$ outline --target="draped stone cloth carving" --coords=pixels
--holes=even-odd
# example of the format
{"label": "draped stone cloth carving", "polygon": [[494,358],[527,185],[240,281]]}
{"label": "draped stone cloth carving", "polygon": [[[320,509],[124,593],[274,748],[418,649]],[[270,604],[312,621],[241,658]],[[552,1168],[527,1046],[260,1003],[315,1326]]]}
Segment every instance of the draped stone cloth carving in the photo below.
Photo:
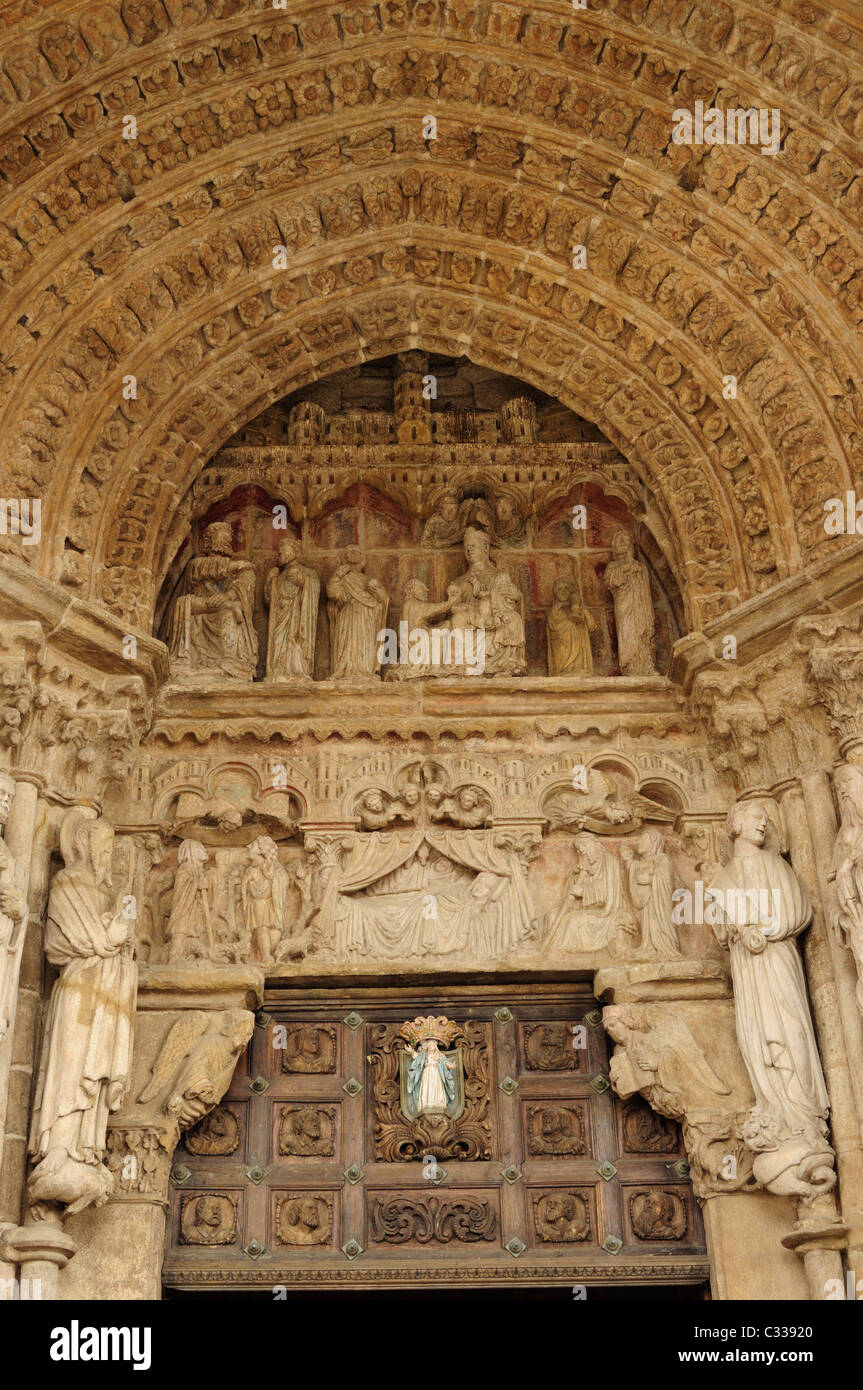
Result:
{"label": "draped stone cloth carving", "polygon": [[513,951],[534,929],[535,913],[520,866],[495,843],[492,830],[423,829],[373,833],[355,838],[352,854],[341,872],[330,876],[320,913],[324,922],[335,924],[335,951],[402,960],[417,955],[453,955],[469,945],[499,957]]}
{"label": "draped stone cloth carving", "polygon": [[104,821],[85,822],[81,811],[74,811],[64,825],[63,848],[67,867],[55,874],[49,898],[44,949],[48,960],[62,971],[52,990],[47,1016],[30,1135],[30,1153],[38,1160],[60,1161],[64,1153],[76,1164],[97,1164],[104,1154],[107,1116],[121,1106],[129,1077],[137,972],[131,953],[130,924],[117,912],[109,874],[113,832]]}

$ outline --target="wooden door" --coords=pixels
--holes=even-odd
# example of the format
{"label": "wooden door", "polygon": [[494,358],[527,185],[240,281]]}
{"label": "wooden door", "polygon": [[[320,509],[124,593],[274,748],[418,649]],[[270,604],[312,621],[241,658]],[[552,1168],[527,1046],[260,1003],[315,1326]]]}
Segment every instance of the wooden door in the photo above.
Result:
{"label": "wooden door", "polygon": [[[707,1276],[702,1227],[676,1125],[654,1114],[639,1097],[627,1103],[616,1098],[608,1082],[609,1049],[597,1004],[583,985],[472,987],[274,991],[221,1106],[186,1136],[176,1155],[164,1280],[167,1288],[279,1290],[357,1288],[491,1288],[502,1286],[700,1284]],[[407,1118],[402,1107],[398,1033],[405,1020],[441,1014],[460,1025],[464,1103],[459,1116]]]}

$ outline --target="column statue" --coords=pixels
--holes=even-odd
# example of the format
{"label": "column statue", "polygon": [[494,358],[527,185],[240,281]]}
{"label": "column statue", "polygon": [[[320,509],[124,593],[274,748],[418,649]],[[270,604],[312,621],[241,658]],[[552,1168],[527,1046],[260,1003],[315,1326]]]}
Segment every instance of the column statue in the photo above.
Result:
{"label": "column statue", "polygon": [[741,1134],[748,1148],[757,1154],[753,1166],[756,1179],[773,1192],[810,1197],[835,1185],[834,1156],[827,1139],[828,1097],[811,1017],[802,963],[795,940],[811,922],[812,908],[794,872],[780,854],[764,846],[770,821],[764,804],[756,800],[739,801],[728,814],[727,830],[733,845],[731,860],[716,876],[707,893],[713,905],[713,929],[719,943],[730,948],[737,1040],[755,1095],[755,1104]]}
{"label": "column statue", "polygon": [[844,764],[835,771],[834,780],[839,801],[841,822],[834,848],[831,868],[828,877],[835,882],[838,901],[838,922],[843,939],[854,957],[857,973],[856,997],[858,1006],[863,1013],[863,769],[851,764]]}
{"label": "column statue", "polygon": [[103,1163],[108,1115],[121,1109],[129,1082],[138,967],[133,963],[134,923],[120,915],[110,875],[115,831],[89,808],[75,808],[66,813],[60,836],[65,867],[55,875],[49,894],[44,950],[49,962],[60,970],[48,1005],[28,1148],[36,1165],[28,1182],[31,1203],[63,1203],[72,1214],[93,1203],[100,1205],[112,1189],[113,1179]]}
{"label": "column statue", "polygon": [[15,780],[5,772],[0,772],[0,1040],[6,1035],[13,1008],[15,990],[17,986],[17,960],[21,934],[27,919],[27,904],[15,880],[16,863],[2,837],[2,831],[9,817],[15,793]]}

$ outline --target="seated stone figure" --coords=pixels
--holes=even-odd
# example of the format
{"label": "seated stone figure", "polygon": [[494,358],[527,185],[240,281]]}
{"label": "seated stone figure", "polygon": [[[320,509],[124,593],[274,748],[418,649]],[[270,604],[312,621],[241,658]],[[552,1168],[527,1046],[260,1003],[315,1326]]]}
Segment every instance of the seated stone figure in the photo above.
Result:
{"label": "seated stone figure", "polygon": [[463,539],[467,570],[450,584],[447,597],[451,613],[451,626],[453,633],[462,632],[465,651],[475,644],[475,634],[482,634],[484,645],[484,674],[515,674],[525,669],[525,633],[519,593],[508,574],[491,561],[489,537],[475,528],[468,528]]}
{"label": "seated stone figure", "polygon": [[255,573],[251,563],[233,557],[230,523],[218,522],[208,526],[204,532],[200,554],[194,556],[188,563],[170,613],[167,634],[173,675],[217,674],[235,679],[252,680],[256,669],[258,646],[253,620]]}

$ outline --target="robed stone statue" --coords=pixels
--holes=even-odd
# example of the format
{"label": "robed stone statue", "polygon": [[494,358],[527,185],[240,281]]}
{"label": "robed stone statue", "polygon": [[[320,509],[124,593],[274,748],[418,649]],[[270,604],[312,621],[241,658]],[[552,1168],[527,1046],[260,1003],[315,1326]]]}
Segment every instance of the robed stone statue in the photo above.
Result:
{"label": "robed stone statue", "polygon": [[603,580],[613,596],[620,674],[627,676],[655,674],[654,644],[655,640],[655,618],[647,566],[636,558],[633,539],[627,532],[617,531],[612,540],[613,560],[607,565]]}
{"label": "robed stone statue", "polygon": [[743,1129],[743,1140],[757,1155],[753,1167],[756,1178],[774,1192],[807,1196],[834,1185],[833,1154],[827,1139],[828,1098],[811,1017],[803,968],[795,939],[810,923],[813,910],[791,866],[776,852],[764,846],[770,820],[762,801],[738,801],[728,815],[728,834],[734,845],[731,860],[716,876],[706,893],[714,907],[713,929],[720,944],[729,946],[734,993],[737,1041],[755,1094],[755,1104]]}
{"label": "robed stone statue", "polygon": [[293,539],[284,539],[279,546],[279,565],[271,569],[265,582],[264,597],[270,611],[267,656],[267,680],[286,682],[313,678],[313,673],[320,586],[320,580],[316,571],[298,562],[299,547]]}
{"label": "robed stone statue", "polygon": [[54,876],[49,896],[44,947],[49,962],[60,970],[48,1005],[28,1148],[36,1166],[30,1178],[30,1201],[67,1203],[70,1213],[105,1200],[114,1182],[101,1161],[105,1153],[108,1116],[121,1108],[129,1081],[138,968],[133,961],[134,923],[119,912],[110,874],[115,831],[91,810],[75,808],[67,813],[61,828],[61,846],[65,867]]}
{"label": "robed stone statue", "polygon": [[379,671],[379,632],[384,627],[388,605],[388,596],[379,581],[366,576],[363,570],[363,556],[358,547],[349,547],[345,553],[345,562],[337,568],[327,584],[331,656],[331,678],[339,680],[360,680],[373,678]]}
{"label": "robed stone statue", "polygon": [[230,523],[218,522],[207,526],[202,539],[202,553],[193,557],[187,566],[170,614],[166,639],[171,653],[172,671],[178,675],[216,673],[230,678],[251,680],[255,674],[258,648],[253,619],[255,588],[255,571],[250,562],[234,558]]}

